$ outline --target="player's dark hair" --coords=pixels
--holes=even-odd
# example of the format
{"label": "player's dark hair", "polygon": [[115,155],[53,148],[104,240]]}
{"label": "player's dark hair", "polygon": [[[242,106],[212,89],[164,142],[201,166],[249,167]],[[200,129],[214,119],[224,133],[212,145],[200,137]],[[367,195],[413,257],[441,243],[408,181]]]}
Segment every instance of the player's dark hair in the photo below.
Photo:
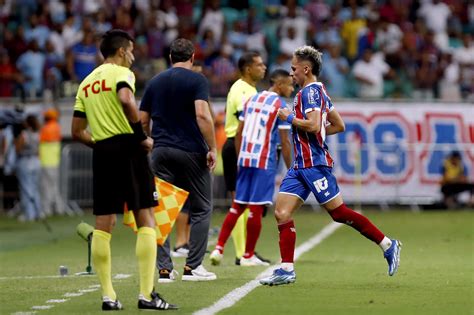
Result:
{"label": "player's dark hair", "polygon": [[290,73],[287,71],[283,69],[275,69],[270,75],[270,83],[272,87],[280,78],[283,78],[290,77]]}
{"label": "player's dark hair", "polygon": [[294,53],[294,55],[298,60],[303,61],[307,61],[311,63],[312,70],[312,74],[318,77],[320,73],[322,68],[322,53],[318,51],[318,50],[311,46],[304,46],[297,48]]}
{"label": "player's dark hair", "polygon": [[254,51],[248,51],[250,52],[246,52],[239,58],[238,63],[238,68],[241,74],[243,74],[246,67],[252,65],[254,62],[254,58],[256,57],[260,57],[260,55],[258,52]]}
{"label": "player's dark hair", "polygon": [[179,39],[174,40],[171,45],[170,48],[170,55],[171,63],[174,64],[178,62],[185,62],[191,59],[191,58],[194,53],[194,46],[192,42],[190,40],[182,38],[177,38]]}
{"label": "player's dark hair", "polygon": [[118,29],[113,29],[106,32],[102,37],[102,41],[100,45],[100,50],[104,58],[105,59],[116,54],[117,50],[122,47],[126,48],[130,45],[130,41],[135,42],[132,36],[126,32],[122,30]]}

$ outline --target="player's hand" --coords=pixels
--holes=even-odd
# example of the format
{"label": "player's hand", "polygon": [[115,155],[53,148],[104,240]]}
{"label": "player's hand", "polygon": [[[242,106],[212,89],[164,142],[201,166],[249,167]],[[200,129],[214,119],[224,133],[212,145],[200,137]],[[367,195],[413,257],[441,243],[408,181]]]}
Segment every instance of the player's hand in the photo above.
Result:
{"label": "player's hand", "polygon": [[216,149],[212,149],[208,151],[207,156],[207,166],[211,172],[213,172],[216,166],[217,160],[217,153]]}
{"label": "player's hand", "polygon": [[151,151],[153,146],[153,142],[152,138],[148,137],[146,138],[148,139],[143,140],[141,143],[142,148],[147,152],[149,152]]}
{"label": "player's hand", "polygon": [[286,121],[288,117],[291,113],[291,112],[288,108],[284,107],[286,108],[280,108],[278,111],[278,116],[280,120]]}

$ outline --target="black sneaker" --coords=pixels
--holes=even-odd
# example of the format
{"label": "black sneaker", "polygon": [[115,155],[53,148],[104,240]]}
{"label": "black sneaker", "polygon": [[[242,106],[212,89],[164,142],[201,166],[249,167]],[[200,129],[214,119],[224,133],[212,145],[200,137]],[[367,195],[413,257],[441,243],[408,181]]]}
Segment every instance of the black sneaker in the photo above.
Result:
{"label": "black sneaker", "polygon": [[159,310],[177,310],[178,306],[176,305],[167,303],[159,294],[153,291],[151,294],[151,300],[147,300],[144,296],[140,294],[138,302],[138,309]]}
{"label": "black sneaker", "polygon": [[260,255],[256,252],[254,252],[254,255],[259,259],[264,262],[271,264],[272,263],[271,260],[265,258]]}
{"label": "black sneaker", "polygon": [[241,266],[240,265],[240,258],[236,257],[235,260],[235,265]]}
{"label": "black sneaker", "polygon": [[123,310],[123,306],[122,305],[118,299],[116,300],[115,301],[106,296],[104,298],[103,296],[102,310],[105,311],[110,311]]}
{"label": "black sneaker", "polygon": [[175,281],[179,275],[177,271],[173,269],[174,270],[164,269],[160,269],[159,272],[159,277],[158,282],[161,283],[171,283]]}

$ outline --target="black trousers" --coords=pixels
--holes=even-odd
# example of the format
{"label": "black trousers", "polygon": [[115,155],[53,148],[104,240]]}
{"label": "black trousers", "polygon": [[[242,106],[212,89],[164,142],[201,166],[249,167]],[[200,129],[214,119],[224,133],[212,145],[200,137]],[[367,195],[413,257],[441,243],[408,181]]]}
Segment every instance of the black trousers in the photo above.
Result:
{"label": "black trousers", "polygon": [[[177,186],[189,192],[188,199],[185,206],[189,209],[190,230],[189,253],[186,261],[186,265],[194,269],[202,263],[207,248],[208,234],[212,210],[211,179],[210,171],[207,166],[206,154],[188,152],[173,148],[165,147],[153,148],[152,155],[152,169],[156,176]],[[158,251],[157,268],[173,270],[173,265],[170,254],[170,242],[168,237],[164,245],[158,247]]]}

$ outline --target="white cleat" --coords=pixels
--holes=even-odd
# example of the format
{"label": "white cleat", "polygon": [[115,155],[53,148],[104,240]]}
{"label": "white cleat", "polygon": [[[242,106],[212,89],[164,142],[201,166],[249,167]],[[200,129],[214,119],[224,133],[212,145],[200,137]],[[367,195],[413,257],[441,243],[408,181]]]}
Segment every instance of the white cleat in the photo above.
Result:
{"label": "white cleat", "polygon": [[216,266],[220,264],[223,258],[223,254],[218,250],[216,249],[212,251],[209,258],[210,258],[210,260],[211,264]]}
{"label": "white cleat", "polygon": [[256,255],[252,255],[250,258],[245,258],[243,256],[240,260],[240,265],[243,266],[267,266],[271,265],[267,262],[260,260]]}

